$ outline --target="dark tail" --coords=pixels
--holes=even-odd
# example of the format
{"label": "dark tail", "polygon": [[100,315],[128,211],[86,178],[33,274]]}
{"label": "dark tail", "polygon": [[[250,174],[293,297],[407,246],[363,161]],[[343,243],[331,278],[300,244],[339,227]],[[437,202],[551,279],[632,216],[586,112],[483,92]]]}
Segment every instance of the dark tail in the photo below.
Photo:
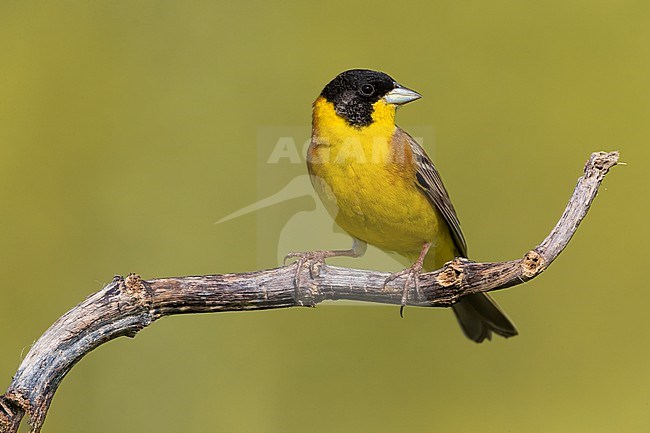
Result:
{"label": "dark tail", "polygon": [[518,332],[514,325],[506,315],[489,295],[482,293],[465,296],[464,298],[452,307],[458,321],[465,335],[470,339],[478,343],[482,342],[486,338],[490,340],[493,332],[505,338],[518,335]]}

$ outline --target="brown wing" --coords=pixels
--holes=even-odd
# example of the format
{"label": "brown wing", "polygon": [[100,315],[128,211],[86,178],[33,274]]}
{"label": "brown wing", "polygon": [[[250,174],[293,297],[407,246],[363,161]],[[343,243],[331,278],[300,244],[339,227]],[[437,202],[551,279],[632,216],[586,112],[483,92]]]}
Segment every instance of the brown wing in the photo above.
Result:
{"label": "brown wing", "polygon": [[[416,168],[416,181],[418,186],[426,195],[431,202],[440,212],[444,218],[450,230],[458,251],[462,256],[467,257],[467,248],[457,215],[439,174],[424,150],[416,141],[405,132],[398,127],[395,138],[401,142],[409,143]],[[492,332],[507,338],[518,334],[515,326],[489,295],[482,292],[464,297],[452,307],[460,326],[467,337],[476,342],[491,338]]]}
{"label": "brown wing", "polygon": [[467,257],[467,245],[461,229],[458,217],[440,176],[434,165],[422,147],[407,133],[398,127],[394,138],[398,140],[403,140],[409,143],[416,168],[417,186],[424,192],[431,202],[440,212],[443,216],[452,234],[457,250],[463,257]]}

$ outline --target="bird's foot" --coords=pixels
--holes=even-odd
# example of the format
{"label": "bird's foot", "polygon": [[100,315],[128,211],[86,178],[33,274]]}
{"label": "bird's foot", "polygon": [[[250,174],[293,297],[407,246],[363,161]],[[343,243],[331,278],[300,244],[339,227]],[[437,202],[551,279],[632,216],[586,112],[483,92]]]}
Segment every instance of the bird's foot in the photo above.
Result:
{"label": "bird's foot", "polygon": [[309,268],[309,274],[312,279],[318,276],[321,268],[325,265],[325,259],[337,256],[337,251],[331,250],[315,250],[317,251],[295,252],[291,252],[286,255],[284,259],[284,264],[286,265],[288,259],[294,259],[297,264],[294,279],[295,297],[296,301],[300,306],[304,306],[300,288],[302,284],[301,276],[304,266],[307,264]]}
{"label": "bird's foot", "polygon": [[406,276],[403,288],[402,296],[400,304],[400,316],[403,317],[403,312],[408,300],[409,283],[412,278],[418,298],[422,298],[422,293],[420,289],[419,276],[423,268],[424,259],[432,243],[425,243],[423,246],[418,258],[412,266],[401,271],[392,274],[384,280],[383,290],[386,290],[386,284],[402,276]]}
{"label": "bird's foot", "polygon": [[296,301],[300,306],[304,305],[301,299],[300,287],[302,282],[300,278],[304,265],[309,263],[309,272],[312,279],[318,276],[321,268],[325,265],[325,259],[333,257],[350,257],[354,258],[362,256],[367,249],[367,245],[364,241],[354,238],[352,248],[344,250],[321,250],[301,252],[291,252],[286,255],[284,261],[285,265],[288,259],[296,259],[297,266],[294,277],[295,297]]}
{"label": "bird's foot", "polygon": [[286,255],[284,259],[284,264],[286,265],[288,259],[296,259],[299,268],[302,268],[305,263],[310,263],[310,276],[313,278],[317,276],[319,270],[325,263],[325,259],[339,255],[337,250],[317,250],[315,251],[295,252],[291,252]]}
{"label": "bird's foot", "polygon": [[403,287],[402,296],[400,304],[400,316],[403,317],[403,311],[406,305],[408,298],[409,284],[412,279],[418,296],[418,298],[422,296],[419,283],[419,276],[422,270],[422,264],[414,263],[414,265],[401,271],[393,273],[389,276],[388,276],[384,282],[384,290],[387,283],[395,280],[406,275],[406,278]]}

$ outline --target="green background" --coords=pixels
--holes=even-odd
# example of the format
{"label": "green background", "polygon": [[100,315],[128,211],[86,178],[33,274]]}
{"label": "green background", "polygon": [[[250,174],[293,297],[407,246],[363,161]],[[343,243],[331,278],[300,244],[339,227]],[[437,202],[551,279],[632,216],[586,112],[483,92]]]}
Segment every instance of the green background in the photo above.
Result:
{"label": "green background", "polygon": [[[144,277],[232,272],[275,266],[277,251],[260,251],[297,209],[314,210],[313,199],[295,199],[215,226],[215,221],[262,198],[292,177],[304,173],[302,164],[279,174],[260,166],[259,133],[273,127],[309,128],[311,103],[327,81],[346,68],[366,67],[384,70],[425,97],[399,112],[399,124],[432,127],[436,138],[425,142],[444,178],[459,213],[473,260],[517,259],[544,238],[558,218],[591,151],[619,149],[628,165],[614,168],[571,244],[546,273],[530,283],[495,294],[520,329],[520,337],[477,345],[463,338],[449,311],[408,308],[402,321],[396,307],[323,305],[316,308],[164,318],[131,339],[121,338],[99,348],[82,360],[62,383],[48,415],[44,432],[503,432],[645,432],[650,421],[648,250],[650,99],[650,2],[612,1],[518,1],[324,2],[1,2],[0,12],[0,373],[5,387],[31,344],[56,318],[118,275],[136,271]],[[328,219],[314,218],[310,238],[283,236],[282,249],[345,247],[343,235],[331,235]],[[335,263],[388,270],[397,266],[371,251],[367,258]]]}

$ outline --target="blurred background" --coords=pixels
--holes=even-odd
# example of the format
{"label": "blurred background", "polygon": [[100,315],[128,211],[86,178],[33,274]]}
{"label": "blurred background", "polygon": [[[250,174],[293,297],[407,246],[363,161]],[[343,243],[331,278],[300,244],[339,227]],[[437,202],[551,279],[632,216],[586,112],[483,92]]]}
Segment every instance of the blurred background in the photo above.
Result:
{"label": "blurred background", "polygon": [[[517,338],[476,345],[463,337],[449,310],[408,308],[400,320],[397,307],[329,304],[307,309],[166,317],[130,339],[113,340],[85,357],[60,385],[46,422],[44,432],[425,432],[642,432],[650,422],[649,328],[647,315],[650,299],[644,273],[648,259],[650,93],[650,3],[644,1],[435,1],[393,2],[380,0],[366,3],[246,2],[0,2],[0,385],[5,388],[30,346],[54,320],[117,275],[138,272],[145,278],[247,271],[277,265],[277,257],[290,250],[348,247],[349,239],[334,232],[305,184],[302,144],[308,137],[312,102],[329,79],[353,66],[380,69],[425,97],[400,111],[397,121],[411,131],[418,128],[452,195],[474,260],[493,261],[517,258],[541,241],[557,221],[591,151],[618,149],[627,165],[614,168],[569,247],[543,275],[528,284],[494,294],[521,331]],[[215,225],[215,221],[280,191],[295,180],[295,191],[275,204]],[[333,260],[333,264],[395,271],[399,265],[373,250],[363,260]],[[283,136],[296,142],[300,160],[268,165],[270,153]]]}

